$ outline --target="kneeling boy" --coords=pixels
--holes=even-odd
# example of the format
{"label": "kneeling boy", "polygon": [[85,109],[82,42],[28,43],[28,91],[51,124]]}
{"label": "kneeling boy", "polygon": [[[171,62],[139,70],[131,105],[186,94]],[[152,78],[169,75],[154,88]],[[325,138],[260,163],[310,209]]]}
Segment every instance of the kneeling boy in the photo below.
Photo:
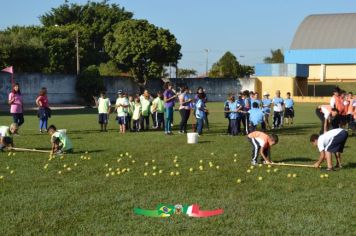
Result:
{"label": "kneeling boy", "polygon": [[316,134],[311,134],[310,141],[313,145],[318,147],[320,154],[319,160],[314,164],[314,168],[319,168],[322,162],[326,159],[327,163],[327,170],[333,170],[332,161],[332,153],[335,153],[337,163],[335,167],[341,168],[341,154],[343,151],[346,141],[348,137],[348,133],[344,129],[339,128],[333,129],[321,135],[320,136]]}
{"label": "kneeling boy", "polygon": [[13,123],[9,126],[11,127],[5,126],[0,126],[0,149],[2,152],[4,148],[9,147],[14,147],[13,140],[11,137],[12,134],[17,134],[18,130],[18,125],[15,123]]}
{"label": "kneeling boy", "polygon": [[270,152],[271,146],[272,146],[278,143],[278,136],[274,134],[268,135],[265,133],[259,131],[255,131],[248,134],[248,138],[251,143],[253,147],[252,152],[252,160],[251,165],[256,165],[259,152],[261,156],[266,164],[270,164],[271,162]]}
{"label": "kneeling boy", "polygon": [[52,150],[52,154],[58,154],[69,153],[73,151],[73,149],[71,141],[65,133],[57,131],[57,128],[53,125],[52,125],[48,127],[48,133],[51,137]]}

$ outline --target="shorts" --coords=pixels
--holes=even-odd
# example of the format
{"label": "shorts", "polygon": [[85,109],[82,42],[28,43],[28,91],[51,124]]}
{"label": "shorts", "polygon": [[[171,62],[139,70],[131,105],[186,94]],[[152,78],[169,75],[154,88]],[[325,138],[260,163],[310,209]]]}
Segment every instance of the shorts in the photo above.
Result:
{"label": "shorts", "polygon": [[287,118],[293,118],[294,116],[294,111],[293,107],[289,108],[285,108],[285,110],[284,117]]}
{"label": "shorts", "polygon": [[124,116],[118,116],[117,119],[119,125],[124,125],[128,122],[126,122],[126,117]]}
{"label": "shorts", "polygon": [[348,133],[344,130],[343,130],[335,136],[327,146],[325,150],[328,152],[335,153],[339,152],[342,153],[343,153],[343,151],[346,141],[348,137]]}
{"label": "shorts", "polygon": [[108,122],[108,114],[106,113],[99,113],[98,118],[99,125],[100,124],[107,124]]}

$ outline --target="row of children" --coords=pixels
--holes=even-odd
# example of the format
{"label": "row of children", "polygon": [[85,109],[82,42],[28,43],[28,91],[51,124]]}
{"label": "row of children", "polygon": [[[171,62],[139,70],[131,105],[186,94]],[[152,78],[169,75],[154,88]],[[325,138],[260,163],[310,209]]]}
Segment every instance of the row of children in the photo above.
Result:
{"label": "row of children", "polygon": [[141,96],[130,96],[121,90],[119,90],[117,94],[118,96],[114,105],[111,104],[110,99],[106,96],[105,92],[101,92],[100,97],[93,97],[98,110],[99,116],[100,131],[106,132],[110,114],[113,108],[117,114],[116,119],[119,125],[120,133],[124,133],[128,130],[137,132],[149,129],[151,116],[153,124],[152,129],[164,129],[166,134],[172,134],[173,118],[174,107],[177,97],[179,104],[179,112],[181,116],[180,129],[179,133],[187,133],[187,125],[191,111],[194,111],[194,115],[196,119],[196,127],[199,134],[202,134],[203,124],[200,120],[207,120],[205,104],[206,102],[206,96],[202,88],[199,88],[197,93],[194,99],[192,99],[189,93],[188,87],[184,86],[181,88],[180,93],[176,93],[173,89],[171,83],[166,83],[164,92],[158,92],[155,98],[152,97],[146,89]]}
{"label": "row of children", "polygon": [[[269,94],[267,91],[263,95],[264,97],[261,101],[257,92],[245,90],[247,91],[240,92],[237,100],[234,95],[230,94],[227,100],[224,104],[224,108],[225,116],[228,120],[228,134],[235,136],[239,134],[247,134],[256,130],[257,126],[261,125],[262,130],[271,129],[269,122],[269,117],[271,113],[271,109],[273,106],[273,124],[272,129],[278,129],[283,127],[283,120],[285,118],[288,125],[293,124],[294,112],[294,102],[289,92],[286,94],[288,98],[284,99],[282,98],[279,90],[276,91],[276,96],[272,99],[269,98]],[[241,123],[245,127],[241,133]]]}
{"label": "row of children", "polygon": [[339,87],[335,87],[333,91],[333,95],[330,100],[330,103],[326,105],[321,105],[316,108],[316,114],[321,121],[321,125],[320,134],[324,133],[331,129],[340,128],[346,128],[351,129],[355,132],[356,124],[355,122],[356,118],[356,96],[352,92],[346,93],[343,89],[342,91]]}

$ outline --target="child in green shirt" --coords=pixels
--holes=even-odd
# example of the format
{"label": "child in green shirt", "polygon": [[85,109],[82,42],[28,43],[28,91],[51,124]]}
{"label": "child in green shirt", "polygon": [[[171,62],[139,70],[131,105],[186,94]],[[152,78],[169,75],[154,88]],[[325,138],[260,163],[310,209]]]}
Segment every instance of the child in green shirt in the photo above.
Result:
{"label": "child in green shirt", "polygon": [[157,97],[153,100],[152,105],[152,114],[154,122],[154,124],[153,128],[158,129],[163,128],[165,127],[164,122],[164,111],[165,111],[163,95],[162,92],[158,92],[157,95]]}
{"label": "child in green shirt", "polygon": [[106,97],[106,93],[105,92],[101,92],[100,94],[100,98],[93,97],[97,108],[98,108],[98,114],[99,112],[98,119],[101,129],[100,132],[107,132],[107,126],[111,109],[111,104],[110,99]]}
{"label": "child in green shirt", "polygon": [[61,154],[73,152],[73,148],[71,140],[68,137],[64,132],[57,131],[57,129],[54,125],[50,125],[48,129],[48,133],[51,137],[52,150],[51,151],[52,154]]}

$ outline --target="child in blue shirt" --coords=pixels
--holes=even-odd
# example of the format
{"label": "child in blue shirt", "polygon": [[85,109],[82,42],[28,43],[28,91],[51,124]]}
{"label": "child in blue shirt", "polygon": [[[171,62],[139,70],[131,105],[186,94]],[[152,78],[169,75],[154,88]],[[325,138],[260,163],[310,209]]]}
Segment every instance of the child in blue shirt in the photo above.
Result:
{"label": "child in blue shirt", "polygon": [[269,118],[271,111],[271,107],[272,101],[273,100],[269,99],[269,94],[268,92],[264,92],[263,97],[264,95],[264,99],[262,99],[262,110],[264,114],[264,119],[266,126],[267,124],[268,129],[270,129]]}
{"label": "child in blue shirt", "polygon": [[195,117],[196,115],[197,125],[197,131],[199,135],[201,135],[203,130],[204,120],[206,111],[205,106],[205,104],[203,100],[204,99],[204,95],[202,94],[198,94],[198,101],[196,102]]}
{"label": "child in blue shirt", "polygon": [[274,113],[273,120],[273,128],[276,129],[280,128],[282,126],[283,116],[283,108],[284,102],[283,98],[280,97],[280,90],[277,90],[276,93],[276,97],[272,99]]}
{"label": "child in blue shirt", "polygon": [[248,111],[249,115],[250,126],[249,129],[250,132],[256,131],[256,129],[257,125],[261,124],[263,130],[265,130],[264,114],[260,108],[258,107],[258,103],[254,102],[252,105],[252,109],[251,109]]}
{"label": "child in blue shirt", "polygon": [[293,124],[294,112],[294,102],[292,98],[291,97],[291,93],[289,92],[287,93],[287,97],[284,101],[285,109],[284,115],[285,121],[288,125]]}
{"label": "child in blue shirt", "polygon": [[241,116],[239,112],[242,108],[242,107],[238,101],[236,101],[234,96],[232,94],[229,99],[229,118],[230,124],[229,122],[230,127],[231,135],[236,136],[240,131],[240,124]]}

